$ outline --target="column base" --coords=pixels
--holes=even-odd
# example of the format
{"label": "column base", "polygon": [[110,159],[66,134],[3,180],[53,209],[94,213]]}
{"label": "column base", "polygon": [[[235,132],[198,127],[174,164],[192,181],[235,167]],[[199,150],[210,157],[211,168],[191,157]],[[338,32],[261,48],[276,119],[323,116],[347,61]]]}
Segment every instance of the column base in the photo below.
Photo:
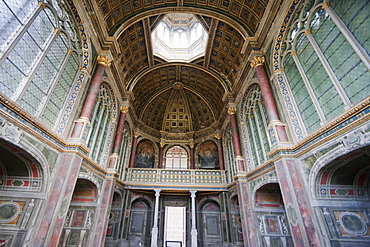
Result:
{"label": "column base", "polygon": [[119,157],[117,153],[112,153],[109,157],[108,168],[112,170],[115,170],[116,169],[119,158]]}
{"label": "column base", "polygon": [[191,229],[191,246],[193,247],[197,247],[197,229]]}
{"label": "column base", "polygon": [[77,143],[81,143],[85,145],[87,145],[87,143],[89,139],[92,127],[90,122],[89,119],[85,118],[80,118],[76,120],[75,120],[73,124],[73,129],[71,134],[69,138],[68,139],[69,142]]}
{"label": "column base", "polygon": [[158,230],[158,228],[152,228],[151,244],[151,247],[157,247]]}
{"label": "column base", "polygon": [[268,138],[271,149],[272,148],[276,146],[281,146],[281,145],[285,146],[290,143],[289,142],[286,132],[285,127],[286,129],[286,125],[282,123],[282,122],[278,120],[273,120],[275,121],[271,121],[268,126],[267,129]]}

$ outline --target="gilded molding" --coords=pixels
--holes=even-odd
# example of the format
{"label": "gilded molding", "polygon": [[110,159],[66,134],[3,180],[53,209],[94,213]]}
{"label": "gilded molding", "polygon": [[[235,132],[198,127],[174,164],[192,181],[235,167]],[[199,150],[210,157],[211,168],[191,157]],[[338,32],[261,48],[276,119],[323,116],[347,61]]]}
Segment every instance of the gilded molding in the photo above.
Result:
{"label": "gilded molding", "polygon": [[264,64],[265,62],[265,58],[262,56],[256,56],[252,59],[254,60],[249,64],[254,68],[256,68],[256,67]]}
{"label": "gilded molding", "polygon": [[111,63],[108,58],[107,56],[100,56],[100,54],[97,58],[98,64],[100,64],[106,67],[108,67],[112,64]]}

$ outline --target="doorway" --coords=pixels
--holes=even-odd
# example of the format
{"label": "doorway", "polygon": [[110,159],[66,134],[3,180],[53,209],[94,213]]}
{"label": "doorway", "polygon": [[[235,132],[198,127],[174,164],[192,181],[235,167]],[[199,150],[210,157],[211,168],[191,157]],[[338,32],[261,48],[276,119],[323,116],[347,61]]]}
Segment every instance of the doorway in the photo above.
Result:
{"label": "doorway", "polygon": [[164,247],[182,247],[186,246],[186,207],[170,206],[165,206],[165,215],[164,238]]}

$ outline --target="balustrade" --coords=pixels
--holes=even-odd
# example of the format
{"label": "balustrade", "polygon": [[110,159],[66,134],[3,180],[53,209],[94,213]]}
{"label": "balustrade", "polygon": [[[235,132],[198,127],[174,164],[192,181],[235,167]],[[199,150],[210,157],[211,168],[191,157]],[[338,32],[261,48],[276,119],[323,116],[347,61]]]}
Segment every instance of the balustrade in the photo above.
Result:
{"label": "balustrade", "polygon": [[197,170],[169,169],[158,169],[136,168],[130,168],[129,167],[125,183],[137,183],[144,184],[148,185],[156,183],[163,184],[171,184],[175,183],[183,185],[192,185],[196,184],[209,185],[216,185],[214,186],[226,185],[226,176],[224,170],[203,170],[195,169]]}

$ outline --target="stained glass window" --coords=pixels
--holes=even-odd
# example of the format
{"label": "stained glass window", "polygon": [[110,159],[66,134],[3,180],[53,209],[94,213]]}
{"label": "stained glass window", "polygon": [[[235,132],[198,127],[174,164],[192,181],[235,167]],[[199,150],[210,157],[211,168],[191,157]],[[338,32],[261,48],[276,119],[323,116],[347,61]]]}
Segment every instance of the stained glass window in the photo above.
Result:
{"label": "stained glass window", "polygon": [[131,146],[132,142],[132,138],[129,124],[126,122],[125,122],[120,152],[119,153],[119,159],[120,159],[119,163],[119,167],[116,169],[120,179],[124,181],[124,177],[125,169],[128,165],[130,157]]}
{"label": "stained glass window", "polygon": [[252,160],[255,167],[262,164],[267,158],[267,152],[269,151],[269,147],[267,135],[266,131],[268,123],[267,114],[263,105],[261,93],[259,86],[255,85],[251,90],[247,97],[247,102],[244,110],[246,118],[245,123],[248,134],[249,143],[250,151],[252,155]]}
{"label": "stained glass window", "polygon": [[[358,18],[369,10],[370,6],[363,1],[351,1],[352,5],[346,1],[338,0],[331,2],[333,9],[329,6],[323,9],[321,5],[314,5],[312,1],[306,1],[307,5],[297,12],[287,32],[283,57],[283,67],[296,103],[308,133],[312,133],[322,125],[332,120],[346,110],[369,96],[370,86],[369,57],[361,51],[366,50],[370,36],[368,32],[361,35],[359,31],[369,26],[365,24],[369,16]],[[342,21],[348,25],[349,30],[341,26]]]}
{"label": "stained glass window", "polygon": [[108,129],[111,118],[112,100],[107,86],[104,82],[100,88],[100,89],[97,101],[95,103],[90,121],[92,126],[92,130],[90,138],[88,142],[88,147],[90,151],[91,156],[99,165],[107,137]]}
{"label": "stained glass window", "polygon": [[236,171],[235,156],[232,138],[232,132],[231,127],[232,126],[228,125],[223,135],[223,146],[225,167],[227,172],[229,181],[232,181],[232,178],[236,175]]}
{"label": "stained glass window", "polygon": [[79,41],[74,39],[78,36],[72,19],[68,16],[69,10],[63,1],[53,1],[48,4],[39,3],[35,1],[17,0],[19,1],[1,1],[0,6],[0,71],[1,75],[0,92],[19,105],[30,114],[52,129],[55,125],[66,100],[79,67]]}

